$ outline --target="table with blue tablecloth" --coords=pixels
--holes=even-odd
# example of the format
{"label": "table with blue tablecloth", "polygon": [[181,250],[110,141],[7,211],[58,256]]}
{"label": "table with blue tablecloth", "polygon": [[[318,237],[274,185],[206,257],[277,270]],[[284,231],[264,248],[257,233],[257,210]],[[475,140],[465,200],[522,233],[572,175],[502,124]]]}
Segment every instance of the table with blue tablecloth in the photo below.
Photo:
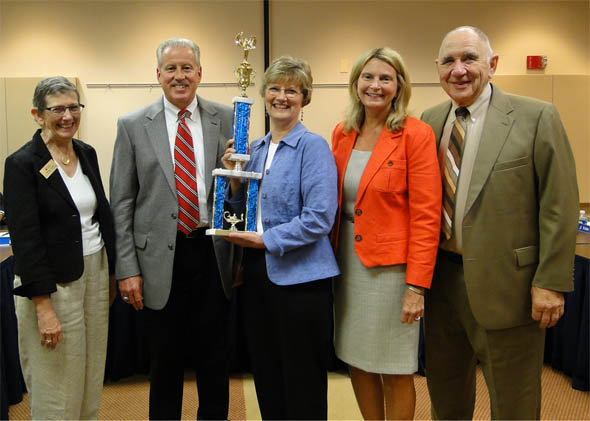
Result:
{"label": "table with blue tablecloth", "polygon": [[565,313],[554,328],[547,329],[546,336],[544,362],[561,371],[572,378],[572,387],[577,390],[590,391],[590,265],[590,234],[578,233],[574,270],[574,291],[565,295]]}
{"label": "table with blue tablecloth", "polygon": [[12,290],[13,272],[14,265],[12,256],[10,256],[9,246],[0,246],[0,255],[2,255],[2,261],[0,264],[0,278],[1,282],[0,289],[0,310],[1,324],[0,349],[0,419],[8,419],[8,406],[21,402],[24,392],[26,391],[20,365],[18,347],[17,324]]}

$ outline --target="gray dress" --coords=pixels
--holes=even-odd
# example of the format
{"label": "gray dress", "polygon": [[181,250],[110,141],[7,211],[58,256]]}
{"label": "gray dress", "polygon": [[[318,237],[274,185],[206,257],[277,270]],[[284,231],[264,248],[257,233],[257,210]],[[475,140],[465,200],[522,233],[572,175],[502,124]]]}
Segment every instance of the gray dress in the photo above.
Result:
{"label": "gray dress", "polygon": [[361,177],[365,167],[371,155],[370,151],[352,150],[343,183],[342,214],[337,258],[341,269],[341,275],[334,284],[335,332],[335,348],[337,356],[348,364],[368,372],[387,374],[412,374],[418,369],[417,352],[419,336],[419,323],[402,324],[400,320],[402,300],[405,292],[405,264],[365,268],[354,251],[354,225],[346,216],[354,215],[354,206]]}

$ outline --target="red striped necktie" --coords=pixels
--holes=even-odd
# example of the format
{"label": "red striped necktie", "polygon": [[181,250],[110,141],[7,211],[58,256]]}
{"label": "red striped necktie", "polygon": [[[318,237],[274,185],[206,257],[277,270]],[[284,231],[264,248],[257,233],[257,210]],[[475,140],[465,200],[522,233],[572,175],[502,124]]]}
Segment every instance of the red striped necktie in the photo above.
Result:
{"label": "red striped necktie", "polygon": [[184,109],[178,113],[179,119],[174,149],[175,175],[178,202],[179,206],[178,221],[178,230],[188,235],[196,228],[200,220],[196,173],[196,164],[192,136],[189,128],[184,117],[190,117],[190,111]]}

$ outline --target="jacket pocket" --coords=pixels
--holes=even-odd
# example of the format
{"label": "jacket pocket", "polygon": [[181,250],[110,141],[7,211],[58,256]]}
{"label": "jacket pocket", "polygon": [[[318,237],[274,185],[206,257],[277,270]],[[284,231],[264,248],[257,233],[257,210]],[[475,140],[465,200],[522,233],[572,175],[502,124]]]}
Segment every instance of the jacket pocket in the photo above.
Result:
{"label": "jacket pocket", "polygon": [[530,156],[526,156],[524,157],[508,161],[501,162],[497,162],[494,166],[493,172],[494,171],[499,171],[511,169],[520,166],[528,164],[530,160]]}
{"label": "jacket pocket", "polygon": [[518,267],[524,267],[530,265],[535,264],[539,262],[539,258],[538,253],[539,253],[538,246],[529,246],[516,249],[514,251],[516,259],[516,263]]}
{"label": "jacket pocket", "polygon": [[134,240],[136,248],[143,249],[145,249],[147,242],[147,238],[148,238],[147,234],[139,233],[135,232],[134,235]]}
{"label": "jacket pocket", "polygon": [[371,182],[371,184],[375,190],[382,192],[405,192],[407,189],[407,160],[394,160],[388,159],[380,168],[376,173]]}
{"label": "jacket pocket", "polygon": [[401,240],[407,240],[408,236],[408,231],[406,230],[402,230],[404,231],[400,231],[378,234],[376,235],[376,239],[377,243],[392,243],[397,242]]}

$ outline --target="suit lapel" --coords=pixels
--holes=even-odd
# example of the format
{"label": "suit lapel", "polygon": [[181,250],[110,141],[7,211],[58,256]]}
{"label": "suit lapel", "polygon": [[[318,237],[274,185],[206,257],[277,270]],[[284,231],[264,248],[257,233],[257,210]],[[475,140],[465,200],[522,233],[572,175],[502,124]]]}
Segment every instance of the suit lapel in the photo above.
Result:
{"label": "suit lapel", "polygon": [[352,150],[354,146],[355,141],[357,134],[354,130],[350,130],[348,133],[344,133],[344,137],[338,141],[337,147],[333,149],[334,156],[338,174],[339,182],[339,197],[342,197],[342,191],[343,181],[345,173]]}
{"label": "suit lapel", "polygon": [[440,110],[430,113],[426,122],[431,126],[434,132],[437,144],[437,152],[439,147],[443,132],[446,121],[452,105],[451,101],[448,101],[440,106]]}
{"label": "suit lapel", "polygon": [[509,100],[498,88],[494,87],[492,96],[485,121],[479,146],[475,161],[467,198],[465,210],[466,215],[480,193],[488,178],[505,143],[514,122],[514,120],[510,115],[513,109]]}
{"label": "suit lapel", "polygon": [[78,140],[73,139],[73,145],[81,166],[82,171],[88,178],[94,191],[98,201],[102,200],[101,199],[103,188],[99,181],[101,177],[97,173],[94,168],[89,161],[89,158],[86,153],[84,149],[78,144]]}
{"label": "suit lapel", "polygon": [[176,194],[176,186],[174,176],[174,165],[171,157],[169,139],[167,131],[164,109],[163,98],[150,108],[146,114],[146,121],[145,126],[147,135],[162,169],[171,190]]}
{"label": "suit lapel", "polygon": [[210,191],[212,187],[212,180],[213,182],[212,172],[216,167],[218,152],[220,133],[220,119],[216,116],[217,112],[213,106],[207,101],[198,96],[198,108],[200,113],[203,136],[205,170],[204,174],[206,187],[206,197],[209,198]]}
{"label": "suit lapel", "polygon": [[[75,204],[59,172],[57,167],[50,176],[45,179],[48,185],[62,196],[67,203],[75,209],[77,209]],[[34,143],[36,159],[37,159],[36,166],[36,171],[40,171],[47,163],[53,159],[40,134],[40,129],[34,134]],[[60,164],[55,163],[56,166]]]}
{"label": "suit lapel", "polygon": [[382,166],[384,162],[392,153],[397,147],[401,138],[402,131],[398,131],[394,133],[389,132],[386,126],[384,126],[376,145],[365,168],[360,181],[357,196],[357,204],[362,198],[371,180],[377,172]]}

